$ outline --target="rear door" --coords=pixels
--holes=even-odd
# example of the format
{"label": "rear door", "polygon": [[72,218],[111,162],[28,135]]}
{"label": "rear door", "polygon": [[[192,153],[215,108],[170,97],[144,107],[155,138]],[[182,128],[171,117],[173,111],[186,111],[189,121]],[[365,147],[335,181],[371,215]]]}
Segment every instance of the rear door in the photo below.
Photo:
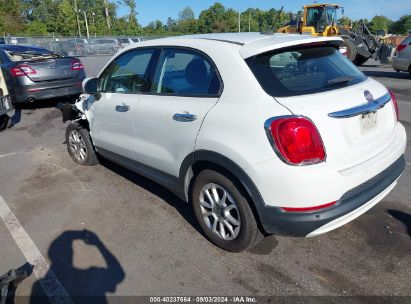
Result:
{"label": "rear door", "polygon": [[[392,143],[396,120],[396,114],[389,94],[386,88],[373,80],[369,79],[333,47],[309,47],[311,48],[298,47],[293,49],[264,54],[256,57],[251,65],[254,72],[265,90],[274,97],[280,103],[285,106],[294,114],[308,117],[314,122],[320,133],[326,149],[327,157],[327,163],[336,165],[339,169],[348,168],[367,160],[380,153]],[[366,108],[377,100],[383,107],[374,112],[366,115],[359,113],[361,109]]]}
{"label": "rear door", "polygon": [[195,142],[202,123],[209,110],[215,105],[219,98],[222,88],[222,84],[217,70],[211,59],[199,52],[192,50],[167,48],[162,51],[155,73],[151,93],[142,95],[140,102],[134,115],[136,146],[136,157],[139,162],[176,177],[179,173],[180,166],[185,157],[194,151]]}
{"label": "rear door", "polygon": [[93,116],[91,120],[91,133],[94,143],[99,149],[103,149],[112,153],[131,159],[135,159],[135,143],[134,120],[134,114],[141,99],[141,92],[144,91],[147,84],[147,76],[154,59],[155,49],[142,49],[130,51],[116,58],[106,69],[99,78],[100,86],[101,98],[93,104]]}

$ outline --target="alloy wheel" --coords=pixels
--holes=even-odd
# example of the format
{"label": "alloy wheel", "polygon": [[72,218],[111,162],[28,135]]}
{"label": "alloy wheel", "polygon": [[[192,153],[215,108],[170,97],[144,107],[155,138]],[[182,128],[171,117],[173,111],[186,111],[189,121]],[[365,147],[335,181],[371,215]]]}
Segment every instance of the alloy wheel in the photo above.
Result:
{"label": "alloy wheel", "polygon": [[199,200],[202,216],[205,223],[211,231],[222,239],[226,241],[234,240],[239,234],[241,226],[241,219],[238,205],[228,191],[221,186],[214,183],[209,183],[204,186],[201,191]]}

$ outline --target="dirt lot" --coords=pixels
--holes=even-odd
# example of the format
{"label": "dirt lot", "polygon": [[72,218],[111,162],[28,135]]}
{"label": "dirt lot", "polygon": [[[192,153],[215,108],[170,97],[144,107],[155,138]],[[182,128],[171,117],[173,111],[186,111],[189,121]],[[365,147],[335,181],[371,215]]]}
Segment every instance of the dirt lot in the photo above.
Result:
{"label": "dirt lot", "polygon": [[[28,237],[48,263],[61,285],[71,295],[123,296],[138,295],[405,295],[411,296],[411,200],[410,196],[411,174],[411,145],[409,136],[406,169],[396,188],[377,206],[355,221],[335,231],[313,239],[300,239],[270,236],[256,248],[240,254],[229,254],[218,249],[206,240],[199,230],[190,207],[162,187],[109,162],[93,167],[82,167],[72,162],[66,150],[64,134],[66,125],[62,123],[60,111],[54,107],[58,100],[36,104],[15,114],[16,125],[0,134],[0,194],[27,233]],[[381,66],[369,61],[362,70],[395,91],[399,100],[402,120],[410,137],[411,131],[411,81],[405,73],[396,73],[388,66]],[[0,236],[1,252],[0,273],[26,264],[26,259],[4,224],[0,221]],[[26,296],[43,294],[38,281],[34,273],[17,288],[17,295]],[[89,76],[95,75],[108,58],[83,59]],[[28,301],[28,297],[19,299],[24,303]]]}

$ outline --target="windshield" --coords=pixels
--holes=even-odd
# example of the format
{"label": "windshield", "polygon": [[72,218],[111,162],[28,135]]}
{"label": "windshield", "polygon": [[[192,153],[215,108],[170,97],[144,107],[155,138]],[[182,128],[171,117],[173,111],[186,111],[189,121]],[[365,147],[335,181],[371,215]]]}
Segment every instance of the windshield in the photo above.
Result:
{"label": "windshield", "polygon": [[338,9],[335,7],[329,6],[325,8],[328,24],[331,24],[332,22],[336,22],[338,18]]}
{"label": "windshield", "polygon": [[335,6],[318,6],[320,7],[316,7],[308,8],[307,13],[307,22],[306,26],[311,26],[315,28],[317,32],[320,32],[324,30],[326,26],[330,25],[338,19],[337,12],[338,14],[338,8]]}
{"label": "windshield", "polygon": [[322,47],[302,47],[270,52],[255,56],[246,60],[257,79],[265,91],[272,96],[277,97],[286,97],[318,93],[352,85],[365,81],[368,78],[360,71],[334,47],[330,46]]}

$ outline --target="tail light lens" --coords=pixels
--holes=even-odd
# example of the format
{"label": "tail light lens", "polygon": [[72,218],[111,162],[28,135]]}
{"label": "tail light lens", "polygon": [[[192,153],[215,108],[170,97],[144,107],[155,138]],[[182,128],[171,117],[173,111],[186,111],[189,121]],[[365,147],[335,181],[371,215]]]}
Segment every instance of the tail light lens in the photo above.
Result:
{"label": "tail light lens", "polygon": [[398,52],[400,52],[404,50],[407,46],[408,45],[400,45],[402,44],[398,45],[397,49],[395,50]]}
{"label": "tail light lens", "polygon": [[311,120],[303,117],[290,116],[271,119],[266,122],[266,129],[267,135],[274,148],[281,158],[288,163],[294,165],[307,165],[319,163],[325,160],[326,156],[325,149],[320,135],[317,129]]}
{"label": "tail light lens", "polygon": [[21,64],[23,65],[18,65],[14,67],[11,68],[11,74],[16,77],[31,75],[36,74],[36,72],[31,66]]}
{"label": "tail light lens", "polygon": [[84,68],[84,66],[80,60],[73,60],[71,66],[71,70],[83,70]]}
{"label": "tail light lens", "polygon": [[291,208],[289,207],[281,207],[282,210],[286,212],[314,212],[329,208],[333,206],[338,202],[335,201],[333,202],[322,205],[310,207]]}
{"label": "tail light lens", "polygon": [[398,105],[396,98],[394,94],[390,89],[389,91],[393,105],[395,110],[397,121],[401,120],[400,119],[400,117]]}

